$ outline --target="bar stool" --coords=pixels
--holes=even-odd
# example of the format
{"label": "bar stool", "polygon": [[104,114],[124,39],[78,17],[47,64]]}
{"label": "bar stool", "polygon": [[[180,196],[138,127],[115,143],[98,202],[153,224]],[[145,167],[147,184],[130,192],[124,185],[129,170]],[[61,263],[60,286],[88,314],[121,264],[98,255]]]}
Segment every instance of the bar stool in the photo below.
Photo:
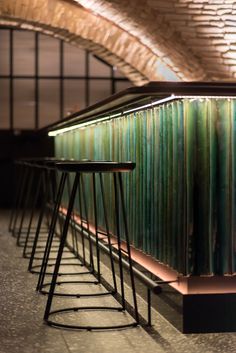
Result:
{"label": "bar stool", "polygon": [[[40,159],[36,159],[32,160],[28,163],[34,171],[33,177],[35,180],[35,189],[31,190],[31,193],[33,193],[32,201],[30,206],[29,213],[30,213],[28,225],[28,230],[25,238],[23,244],[23,257],[28,258],[32,256],[32,248],[34,244],[38,226],[36,228],[32,228],[33,221],[36,217],[36,224],[38,223],[37,220],[38,218],[37,211],[42,209],[43,199],[44,195],[48,200],[48,202],[52,202],[53,198],[54,183],[51,180],[50,176],[47,172],[45,165],[46,161],[47,163],[47,158],[42,158]],[[46,224],[44,230],[40,226],[41,236],[42,233],[47,234],[48,232],[48,228]],[[39,249],[44,247],[43,245],[39,245],[38,253],[41,251]],[[45,242],[46,238],[42,239],[42,235],[40,240]],[[50,191],[52,188],[52,194],[50,198]],[[32,233],[33,237],[29,238]]]}
{"label": "bar stool", "polygon": [[28,227],[24,225],[25,216],[27,208],[30,206],[31,200],[31,190],[33,178],[34,171],[32,167],[31,159],[24,159],[16,161],[16,165],[19,176],[19,181],[17,187],[15,200],[10,219],[9,229],[12,233],[13,236],[17,238],[17,245],[22,246],[20,238],[24,238],[28,229]]}
{"label": "bar stool", "polygon": [[[23,257],[30,258],[28,269],[31,273],[39,274],[41,265],[33,265],[33,260],[42,260],[47,237],[44,236],[48,234],[48,227],[46,224],[42,229],[43,217],[46,213],[46,223],[50,224],[50,212],[45,212],[48,206],[49,207],[53,208],[57,186],[57,177],[55,174],[55,168],[50,167],[60,160],[56,158],[46,157],[44,158],[25,159],[16,162],[21,166],[20,172],[22,184],[23,196],[24,202],[18,201],[23,197],[17,195],[17,204],[24,204],[18,215],[13,215],[10,224],[12,224],[14,217],[20,218],[19,228],[17,230],[17,245],[23,247]],[[37,222],[37,214],[38,208],[40,209],[38,222],[36,228],[32,226],[35,217]],[[69,257],[68,255],[65,260],[75,259],[75,257],[68,248]],[[51,252],[57,253],[58,248],[58,244],[55,245]],[[53,266],[56,258],[51,256],[50,260],[54,262],[49,265]],[[68,182],[68,187],[70,191],[70,186]],[[73,264],[69,263],[67,264],[71,266]],[[59,243],[58,239],[54,240]]]}
{"label": "bar stool", "polygon": [[14,161],[14,171],[16,176],[17,174],[17,182],[15,192],[15,197],[13,201],[13,206],[11,210],[10,219],[8,229],[10,233],[11,231],[12,235],[14,235],[16,227],[19,210],[21,208],[22,204],[23,197],[23,193],[25,186],[26,179],[25,176],[26,169],[22,160],[18,160]]}
{"label": "bar stool", "polygon": [[[36,205],[40,198],[40,194],[42,191],[41,179],[42,175],[41,170],[39,167],[43,162],[45,158],[36,158],[32,159],[24,159],[20,162],[23,168],[22,175],[22,186],[19,198],[22,200],[18,202],[19,206],[15,214],[14,225],[12,230],[13,236],[17,237],[17,246],[25,248],[25,244],[27,241],[27,245],[34,239],[34,235],[36,228],[32,226],[32,223],[35,211]],[[43,231],[47,232],[46,227]],[[25,256],[25,250],[23,255]]]}
{"label": "bar stool", "polygon": [[[131,256],[123,188],[122,181],[122,173],[131,171],[135,168],[135,164],[131,162],[122,163],[101,161],[91,162],[71,162],[57,163],[57,167],[62,173],[57,201],[53,217],[55,217],[59,211],[60,205],[59,205],[63,192],[67,173],[73,173],[75,176],[66,214],[63,228],[56,262],[48,296],[44,317],[45,322],[52,326],[64,328],[93,330],[116,329],[136,326],[139,322],[139,318],[137,304],[132,261]],[[120,306],[78,306],[68,307],[57,310],[51,310],[53,299],[56,294],[55,288],[62,283],[57,281],[60,266],[64,248],[67,240],[68,232],[72,219],[75,201],[77,193],[78,194],[79,206],[78,224],[81,234],[86,231],[89,242],[89,249],[90,261],[86,264],[96,278],[98,283],[104,283],[100,268],[100,252],[99,243],[102,242],[109,248],[110,262],[110,266],[113,282],[112,289],[103,294],[108,294],[119,300]],[[105,325],[93,325],[62,323],[56,319],[68,313],[87,311],[106,311],[124,312],[126,308],[124,277],[122,262],[125,256],[129,264],[129,273],[132,293],[134,313],[134,320],[130,323],[120,323]],[[108,213],[112,214],[114,209],[114,219],[116,239],[116,244],[112,244]],[[112,183],[110,188],[106,188],[109,193],[109,210],[107,207],[107,197],[104,186],[104,174],[109,175]],[[117,284],[116,273],[113,256],[113,251],[117,251],[118,255],[118,271],[120,286],[120,293],[118,293]],[[96,293],[84,294],[77,293],[69,295],[75,298],[90,298],[99,295]],[[126,250],[122,249],[121,244],[121,232],[126,243]],[[100,228],[100,217],[103,212],[103,222],[105,230]],[[83,213],[86,213],[87,223],[83,224]],[[42,277],[46,267],[46,260],[42,267]],[[50,240],[48,246],[46,258],[50,251]],[[92,248],[92,241],[95,245],[95,255]],[[52,226],[50,233],[51,239],[54,230]],[[90,177],[90,185],[87,181]],[[114,249],[113,245],[116,245],[117,249]],[[85,186],[85,182],[87,182],[87,188]],[[88,206],[88,202],[90,206],[88,210]]]}
{"label": "bar stool", "polygon": [[[27,251],[27,247],[31,245],[34,239],[34,235],[36,230],[36,226],[33,226],[33,222],[36,212],[36,208],[40,207],[40,202],[41,196],[44,192],[46,180],[45,180],[43,171],[42,167],[44,163],[47,158],[33,158],[29,159],[24,159],[18,162],[22,167],[22,186],[20,194],[18,198],[23,200],[16,202],[22,207],[18,207],[18,210],[12,218],[16,218],[14,220],[13,234],[17,237],[17,245],[23,248],[23,256],[28,257]],[[46,234],[47,234],[47,226],[40,230]],[[19,225],[17,228],[16,226],[18,220]]]}
{"label": "bar stool", "polygon": [[[58,233],[62,234],[62,228],[56,231],[56,226],[59,220],[63,220],[65,216],[64,210],[68,208],[63,202],[63,198],[64,197],[66,185],[69,192],[68,198],[69,200],[71,192],[70,181],[70,176],[68,171],[60,171],[61,175],[58,188],[50,225],[49,229],[47,242],[45,247],[44,254],[41,265],[37,265],[37,267],[41,267],[40,273],[35,271],[35,266],[31,266],[31,273],[39,273],[39,277],[36,290],[43,294],[47,294],[49,293],[47,289],[50,286],[51,282],[45,282],[45,276],[54,274],[48,270],[48,266],[52,265],[50,262],[51,259],[52,247],[55,237],[58,237]],[[86,261],[85,244],[82,230],[82,239],[81,252],[79,249],[77,239],[78,232],[75,227],[72,227],[72,240],[69,244],[67,240],[66,246],[74,255],[77,260],[77,263],[69,263],[61,262],[61,265],[66,266],[77,266],[84,267]],[[64,270],[58,273],[59,276],[78,276],[91,274],[94,272],[93,259],[92,255],[90,255],[90,261],[89,269],[86,268],[82,271],[67,272]],[[82,281],[77,280],[73,281],[61,281],[60,284],[83,283],[98,284],[97,280],[92,280]],[[59,172],[56,161],[51,161],[47,163],[49,168]],[[66,293],[56,293],[57,296],[74,296],[74,294]],[[88,217],[86,216],[87,220],[83,219],[83,223],[88,224]],[[75,219],[73,214],[71,220],[75,225]],[[92,254],[92,245],[90,242],[90,249]],[[71,161],[65,161],[62,163],[70,163]],[[37,242],[37,235],[36,233],[35,242]],[[89,161],[87,159],[79,162]],[[33,246],[32,257],[34,252],[34,248]],[[37,233],[40,233],[38,229]],[[78,297],[81,294],[77,294]]]}
{"label": "bar stool", "polygon": [[[25,242],[24,249],[23,253],[24,257],[29,257],[28,271],[35,274],[40,274],[41,264],[34,264],[34,260],[38,260],[42,261],[47,238],[48,238],[48,229],[50,222],[50,217],[51,211],[54,207],[56,197],[57,189],[57,182],[58,176],[56,175],[56,171],[55,164],[60,160],[53,158],[45,158],[40,160],[34,161],[34,166],[39,169],[38,187],[41,192],[41,204],[39,212],[36,230],[34,235],[33,244],[28,249],[28,241],[32,223],[32,219],[34,214],[34,207],[37,201],[37,194],[35,194],[35,200],[31,211],[31,215],[29,223],[27,236]],[[63,262],[64,266],[69,266],[76,265],[78,264],[67,262],[69,263],[65,262],[76,258],[74,254],[76,248],[71,247],[73,248],[67,249],[68,255],[64,257]],[[59,240],[57,237],[54,241],[53,249],[51,249],[51,253],[49,266],[54,266],[56,258],[52,256],[52,253],[57,253]],[[42,234],[46,233],[42,231],[42,225],[45,220],[47,224],[46,231],[47,236],[42,239]],[[68,187],[68,191],[70,194],[70,183],[68,182],[67,187]],[[48,272],[47,275],[52,275],[52,272]]]}

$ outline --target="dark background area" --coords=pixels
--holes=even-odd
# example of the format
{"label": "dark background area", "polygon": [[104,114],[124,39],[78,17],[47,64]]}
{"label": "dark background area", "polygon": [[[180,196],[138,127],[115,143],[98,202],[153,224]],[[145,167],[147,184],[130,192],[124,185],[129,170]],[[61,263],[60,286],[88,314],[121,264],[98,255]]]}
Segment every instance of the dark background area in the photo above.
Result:
{"label": "dark background area", "polygon": [[28,130],[27,131],[15,130],[11,131],[7,130],[1,131],[0,129],[0,208],[9,208],[12,206],[14,194],[16,183],[16,177],[14,161],[20,158],[30,157],[34,157],[53,156],[54,149],[53,148],[53,139],[48,137],[47,134],[40,132]]}

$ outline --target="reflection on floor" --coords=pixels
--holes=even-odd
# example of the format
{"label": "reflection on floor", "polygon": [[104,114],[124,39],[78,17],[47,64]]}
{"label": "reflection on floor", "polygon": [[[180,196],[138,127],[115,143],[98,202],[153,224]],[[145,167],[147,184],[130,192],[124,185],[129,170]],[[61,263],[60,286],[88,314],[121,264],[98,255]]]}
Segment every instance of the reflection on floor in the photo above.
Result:
{"label": "reflection on floor", "polygon": [[[143,353],[147,351],[155,353],[169,352],[174,353],[180,352],[201,353],[213,353],[217,352],[232,353],[236,351],[236,333],[220,334],[186,335],[182,334],[161,316],[156,310],[152,309],[153,321],[153,328],[148,331],[140,327],[113,331],[75,331],[52,328],[44,324],[42,319],[45,305],[46,297],[35,292],[37,276],[27,273],[28,260],[22,258],[22,249],[15,247],[15,241],[7,231],[8,219],[8,214],[2,211],[0,215],[0,238],[1,242],[0,253],[0,331],[0,353],[47,353],[79,353],[126,353]],[[92,324],[106,320],[100,313],[92,314]],[[116,320],[115,316],[110,314],[106,316],[107,322]],[[146,306],[142,298],[138,298],[142,311]],[[62,305],[63,299],[57,299],[56,305]],[[105,297],[104,301],[111,300]],[[70,299],[74,305],[74,299]],[[92,290],[88,288],[83,290]]]}

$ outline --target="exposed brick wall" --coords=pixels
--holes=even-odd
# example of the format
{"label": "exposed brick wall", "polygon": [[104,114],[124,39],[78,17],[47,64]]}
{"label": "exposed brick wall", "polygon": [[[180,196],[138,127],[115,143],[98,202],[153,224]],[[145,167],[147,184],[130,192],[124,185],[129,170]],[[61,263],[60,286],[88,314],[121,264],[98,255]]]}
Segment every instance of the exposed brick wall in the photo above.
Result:
{"label": "exposed brick wall", "polygon": [[200,80],[207,79],[205,72],[198,58],[194,56],[190,48],[186,46],[181,37],[169,23],[166,19],[166,14],[171,13],[175,13],[174,9],[175,0],[128,0],[76,0],[75,2],[79,3],[86,7],[91,7],[93,10],[106,18],[112,18],[114,22],[118,24],[121,28],[139,38],[140,42],[149,47],[157,57],[159,57],[165,63],[178,75],[180,79],[187,80]]}
{"label": "exposed brick wall", "polygon": [[113,19],[116,23],[124,29],[135,35],[175,71],[179,77],[189,80],[193,79],[222,80],[233,80],[236,76],[236,0],[230,0],[123,0],[75,0],[85,6],[92,6],[96,12]]}
{"label": "exposed brick wall", "polygon": [[26,28],[33,28],[64,39],[89,50],[117,67],[130,79],[139,86],[151,80],[161,79],[157,71],[157,62],[160,60],[169,66],[181,80],[235,80],[236,73],[236,0],[96,0],[0,0],[0,23],[9,23]]}

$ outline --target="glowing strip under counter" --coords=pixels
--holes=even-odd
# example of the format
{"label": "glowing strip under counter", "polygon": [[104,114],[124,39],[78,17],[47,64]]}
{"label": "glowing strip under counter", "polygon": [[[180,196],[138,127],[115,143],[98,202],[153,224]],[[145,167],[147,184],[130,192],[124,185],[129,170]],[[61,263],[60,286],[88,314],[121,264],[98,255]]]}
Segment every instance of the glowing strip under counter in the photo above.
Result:
{"label": "glowing strip under counter", "polygon": [[[165,282],[169,282],[169,285],[183,295],[192,294],[217,294],[236,293],[236,275],[228,275],[216,276],[212,275],[198,276],[184,276],[168,266],[168,265],[162,263],[131,245],[131,256],[134,262],[142,266],[148,273],[152,274],[156,277]],[[81,231],[81,220],[79,216],[75,214],[73,220],[72,227],[78,227]],[[90,235],[95,236],[95,229],[93,224],[89,224],[89,229]],[[116,242],[117,238],[111,234],[111,238],[114,248],[117,248]],[[102,236],[98,237],[99,243],[107,243],[108,240]],[[62,207],[60,207],[61,214],[66,215],[67,209]],[[127,249],[124,241],[121,242],[121,247],[124,251]],[[88,228],[84,226],[85,235]]]}
{"label": "glowing strip under counter", "polygon": [[105,121],[112,119],[112,118],[120,116],[123,113],[118,113],[116,114],[107,116],[83,123],[81,123],[67,127],[52,131],[51,130],[48,134],[48,136],[56,136],[56,135],[64,133],[70,131],[80,128],[84,128],[90,125],[92,125]]}
{"label": "glowing strip under counter", "polygon": [[122,115],[128,114],[132,112],[136,112],[144,109],[154,107],[154,106],[169,102],[173,100],[180,99],[200,100],[209,99],[236,99],[236,96],[215,96],[185,95],[176,95],[172,94],[172,95],[167,97],[141,106],[114,114],[105,116],[97,119],[85,122],[78,123],[78,124],[55,130],[49,132],[48,135],[49,136],[53,137],[66,132],[72,131],[76,129],[84,128],[88,126],[100,123]]}

